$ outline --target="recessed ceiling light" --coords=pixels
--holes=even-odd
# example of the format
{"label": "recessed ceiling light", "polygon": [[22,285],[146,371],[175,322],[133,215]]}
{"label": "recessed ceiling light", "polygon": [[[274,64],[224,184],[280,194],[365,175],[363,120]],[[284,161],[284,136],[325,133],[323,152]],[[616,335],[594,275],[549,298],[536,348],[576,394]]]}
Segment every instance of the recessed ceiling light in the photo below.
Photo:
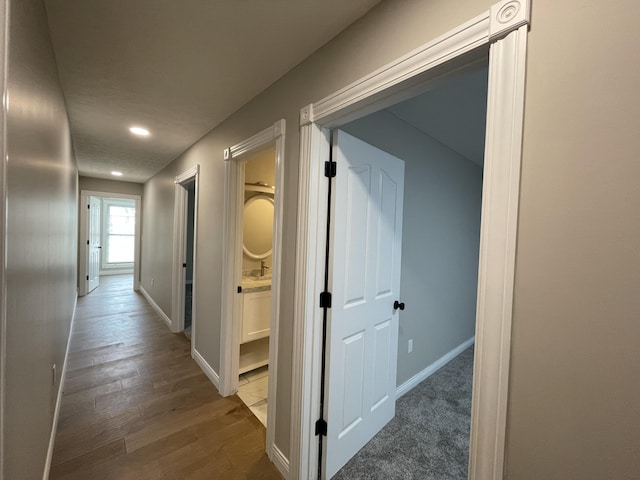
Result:
{"label": "recessed ceiling light", "polygon": [[111,175],[116,176],[122,176],[123,174],[122,172],[118,171],[113,171],[112,170]]}
{"label": "recessed ceiling light", "polygon": [[129,130],[132,133],[139,136],[149,136],[150,134],[149,130],[146,129],[141,127],[130,127]]}

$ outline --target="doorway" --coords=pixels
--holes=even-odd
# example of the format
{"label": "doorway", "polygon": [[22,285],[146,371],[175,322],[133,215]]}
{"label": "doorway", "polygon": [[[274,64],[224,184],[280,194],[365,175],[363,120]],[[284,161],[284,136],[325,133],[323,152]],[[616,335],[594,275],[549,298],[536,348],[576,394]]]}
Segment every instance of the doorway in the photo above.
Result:
{"label": "doorway", "polygon": [[184,310],[184,334],[191,342],[193,303],[193,270],[194,266],[193,259],[194,255],[195,225],[195,179],[191,179],[181,185],[187,190],[186,222],[185,259]]}
{"label": "doorway", "polygon": [[[334,202],[331,218],[333,233],[329,277],[333,300],[329,313],[331,325],[327,354],[328,358],[325,405],[328,422],[327,444],[326,467],[327,479],[335,473],[393,418],[396,398],[409,391],[474,343],[475,329],[487,83],[487,62],[452,75],[427,92],[344,125],[333,131],[333,159],[336,163],[337,176],[331,179]],[[402,431],[402,437],[388,445],[388,458],[375,460],[379,466],[387,466],[401,457],[414,462],[415,474],[429,476],[420,463],[436,464],[458,476],[467,468],[472,375],[466,375],[465,387],[455,401],[462,405],[455,412],[455,428],[440,437],[450,445],[450,450],[437,457],[433,445],[417,439],[436,420],[424,418],[418,409],[412,415],[423,427],[419,432],[402,423],[407,416],[407,408],[403,403],[402,415],[388,426],[393,431]],[[388,359],[379,353],[367,363],[362,375],[356,375],[358,362],[351,360],[348,366],[349,378],[343,375],[344,367],[336,369],[336,358],[355,352],[360,342],[366,359],[367,346],[379,352],[384,339],[394,339],[383,350],[391,353]],[[386,166],[378,176],[374,161],[378,157],[404,164],[404,178]],[[370,265],[363,262],[351,273],[352,261],[344,261],[345,249],[364,254],[368,248],[373,250],[366,258]],[[362,411],[332,415],[332,408],[341,412],[339,392],[348,391],[349,405],[362,405]],[[364,196],[362,208],[354,201],[339,198],[340,191],[352,191],[352,182]],[[395,446],[411,439],[413,433],[417,440],[411,454],[394,455]],[[367,456],[367,462],[349,462],[350,476],[363,472],[353,470],[374,460]],[[368,317],[373,323],[370,333],[361,324]],[[359,234],[369,230],[371,238],[362,237],[361,245],[357,245]],[[388,429],[375,442],[391,438]],[[346,278],[351,299],[345,296]],[[355,341],[354,332],[362,336],[362,342]],[[369,315],[361,312],[375,305]],[[394,249],[392,241],[393,235],[398,237]],[[347,196],[356,200],[356,191]],[[357,289],[361,276],[363,288]],[[458,455],[449,455],[454,447]],[[339,332],[344,327],[350,335]],[[350,402],[362,396],[363,401]],[[344,470],[338,478],[346,478]]]}
{"label": "doorway", "polygon": [[503,469],[507,393],[506,389],[510,357],[510,338],[521,155],[526,45],[529,8],[516,8],[511,1],[508,6],[500,4],[404,56],[301,110],[301,145],[298,232],[298,259],[296,272],[292,412],[292,469],[295,476],[317,478],[318,452],[318,425],[322,332],[322,311],[317,308],[317,295],[321,285],[325,261],[326,235],[322,233],[327,222],[326,202],[327,188],[321,175],[330,150],[329,130],[423,92],[438,83],[443,76],[482,59],[489,58],[489,71],[487,121],[477,300],[475,365],[474,369],[469,470],[469,478],[498,478]]}
{"label": "doorway", "polygon": [[80,197],[79,282],[79,296],[86,295],[99,286],[100,276],[109,275],[132,274],[132,287],[136,292],[139,288],[140,230],[140,214],[141,196],[134,195],[82,190]]}
{"label": "doorway", "polygon": [[241,282],[241,306],[234,321],[240,324],[238,386],[238,396],[266,428],[267,424],[271,295],[273,260],[273,236],[275,220],[274,200],[275,194],[275,146],[270,146],[264,150],[254,153],[242,161],[244,191],[243,198],[241,238],[237,239],[237,248],[242,249]]}
{"label": "doorway", "polygon": [[196,304],[197,283],[197,224],[199,165],[196,165],[175,178],[174,203],[174,241],[172,280],[172,308],[171,329],[174,333],[183,332],[191,344],[192,356],[194,352],[197,332]]}
{"label": "doorway", "polygon": [[285,121],[281,120],[264,130],[223,152],[226,163],[225,197],[223,289],[220,367],[220,393],[225,397],[237,392],[266,426],[266,453],[273,462],[283,458],[274,446],[276,405],[267,398],[276,398],[279,330],[283,208],[282,199]]}

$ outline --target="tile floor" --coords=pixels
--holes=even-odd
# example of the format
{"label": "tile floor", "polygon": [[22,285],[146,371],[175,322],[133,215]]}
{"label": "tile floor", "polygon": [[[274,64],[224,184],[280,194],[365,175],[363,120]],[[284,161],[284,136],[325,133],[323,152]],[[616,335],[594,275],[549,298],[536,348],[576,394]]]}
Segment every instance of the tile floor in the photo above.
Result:
{"label": "tile floor", "polygon": [[268,366],[265,366],[240,375],[238,390],[237,394],[240,398],[249,408],[266,428],[267,414],[268,378]]}

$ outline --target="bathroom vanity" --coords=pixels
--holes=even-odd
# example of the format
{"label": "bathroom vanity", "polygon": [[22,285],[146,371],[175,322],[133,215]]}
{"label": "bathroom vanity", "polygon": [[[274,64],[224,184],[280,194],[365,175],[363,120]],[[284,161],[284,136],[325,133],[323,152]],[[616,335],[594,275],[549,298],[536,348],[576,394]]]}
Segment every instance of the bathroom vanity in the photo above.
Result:
{"label": "bathroom vanity", "polygon": [[240,318],[242,318],[241,331],[240,353],[239,374],[244,373],[268,364],[269,356],[269,343],[271,299],[271,278],[260,278],[244,277],[242,281],[242,300],[241,304],[242,312]]}

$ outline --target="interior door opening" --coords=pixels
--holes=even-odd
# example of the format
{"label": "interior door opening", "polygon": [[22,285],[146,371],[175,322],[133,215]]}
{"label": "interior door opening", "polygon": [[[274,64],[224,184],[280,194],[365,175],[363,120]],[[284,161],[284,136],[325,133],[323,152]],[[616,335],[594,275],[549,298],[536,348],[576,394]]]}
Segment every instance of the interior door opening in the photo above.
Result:
{"label": "interior door opening", "polygon": [[[340,192],[339,182],[352,191],[342,201],[335,199],[331,219],[331,287],[333,298],[329,322],[327,389],[324,400],[328,430],[325,442],[322,478],[351,478],[358,473],[358,462],[372,462],[366,451],[356,454],[393,416],[393,412],[382,422],[367,419],[381,406],[383,397],[394,401],[473,344],[475,328],[487,89],[487,66],[485,62],[450,77],[428,92],[341,126],[343,130],[365,144],[355,164],[351,158],[346,165],[337,165],[336,190]],[[372,177],[376,168],[358,165],[359,160],[369,164],[374,155],[367,144],[402,159],[406,163],[401,258],[402,271],[398,288],[377,288],[389,274],[379,275],[384,268],[374,261],[375,268],[366,267],[369,252],[385,233],[365,234],[375,226],[375,215],[383,215],[386,203],[378,199],[376,191],[383,182]],[[367,350],[382,344],[378,339],[390,324],[394,312],[399,313],[399,325],[389,331],[394,334],[393,399],[380,385],[389,374],[366,379],[385,356],[379,354],[367,360]],[[372,300],[384,299],[387,292],[390,305],[378,309],[390,314],[375,324],[371,334],[358,323],[374,314],[357,312]],[[461,435],[455,441],[467,446],[462,467],[465,471],[468,456],[470,408]],[[354,331],[342,336],[335,327],[354,323]],[[471,375],[470,371],[465,400],[471,406]],[[405,311],[394,311],[393,302],[397,296],[398,308],[405,302]],[[345,257],[352,241],[362,244]],[[340,131],[333,151],[340,150]],[[356,440],[348,440],[359,430],[363,433]]]}
{"label": "interior door opening", "polygon": [[186,211],[185,219],[186,223],[185,227],[186,233],[184,259],[184,298],[184,334],[191,342],[192,332],[193,300],[193,295],[194,247],[195,213],[195,178],[182,185],[187,192]]}
{"label": "interior door opening", "polygon": [[288,469],[281,461],[282,457],[275,445],[276,412],[278,393],[278,356],[281,284],[284,168],[284,153],[286,122],[281,118],[273,124],[223,151],[225,161],[224,264],[223,263],[219,392],[224,396],[239,393],[266,425],[265,449],[268,457],[282,472]]}
{"label": "interior door opening", "polygon": [[173,252],[172,267],[172,304],[170,328],[175,333],[183,332],[191,342],[191,351],[193,356],[197,339],[197,275],[198,199],[199,165],[195,165],[186,171],[175,177],[174,198]]}
{"label": "interior door opening", "polygon": [[82,190],[80,200],[79,257],[79,279],[78,283],[80,296],[88,294],[99,286],[101,276],[110,275],[131,275],[133,290],[137,290],[139,285],[140,221],[140,196]]}
{"label": "interior door opening", "polygon": [[265,427],[267,426],[269,371],[269,354],[272,292],[273,246],[275,215],[274,202],[276,186],[276,152],[274,146],[250,156],[243,163],[243,205],[241,210],[242,228],[239,235],[237,248],[242,251],[241,271],[237,273],[241,279],[241,300],[236,319],[241,332],[238,348],[239,353],[238,366],[238,395]]}
{"label": "interior door opening", "polygon": [[87,259],[87,293],[91,292],[99,286],[100,276],[100,270],[102,242],[101,236],[102,220],[102,205],[101,198],[96,196],[88,196],[88,206],[89,211],[88,220]]}

